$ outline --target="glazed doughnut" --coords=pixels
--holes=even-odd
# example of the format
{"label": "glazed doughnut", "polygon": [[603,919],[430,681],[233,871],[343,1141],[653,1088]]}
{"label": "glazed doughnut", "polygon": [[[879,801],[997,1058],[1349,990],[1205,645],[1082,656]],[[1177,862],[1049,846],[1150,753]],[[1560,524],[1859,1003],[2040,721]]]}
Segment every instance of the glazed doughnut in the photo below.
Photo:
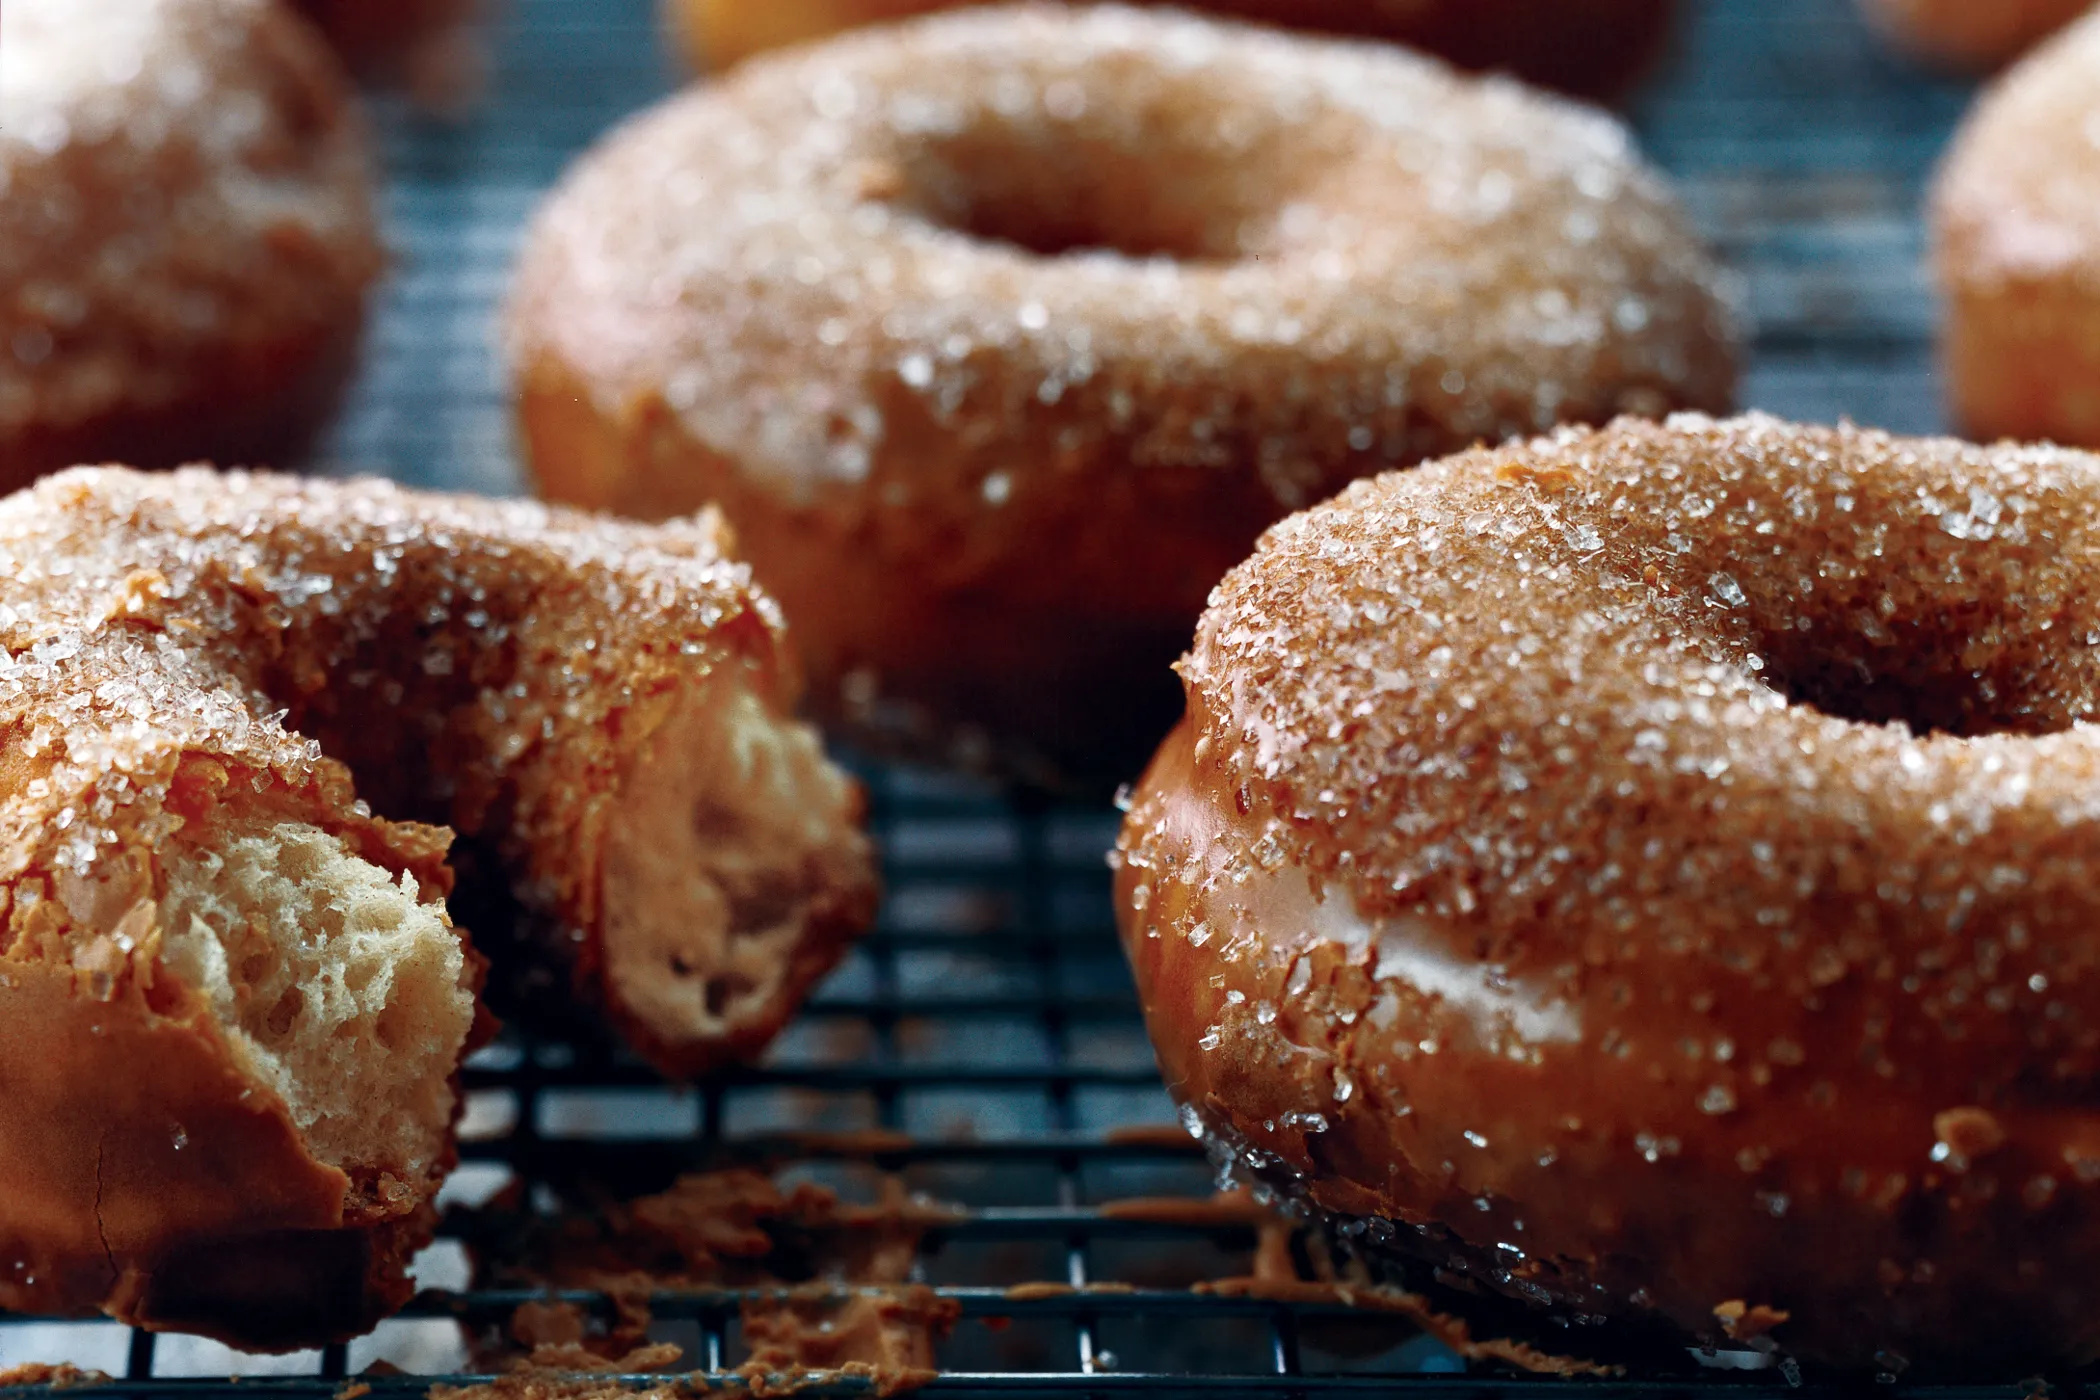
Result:
{"label": "glazed doughnut", "polygon": [[351,366],[366,292],[381,266],[362,134],[339,63],[308,27],[273,0],[106,0],[86,25],[71,0],[11,0],[0,58],[0,428],[0,489],[76,462],[120,457],[159,467],[195,457],[269,461],[294,455],[330,408]]}
{"label": "glazed doughnut", "polygon": [[2100,880],[2100,660],[2100,458],[2057,448],[2018,450],[1686,415],[1479,451],[1368,482],[1277,526],[1219,588],[1183,667],[1189,710],[1143,782],[1119,843],[1119,917],[1164,1073],[1197,1130],[1387,1264],[1468,1283],[1473,1308],[1529,1299],[1557,1352],[1751,1340],[1842,1370],[2026,1375],[2100,1355],[2100,1285],[2085,1264],[2100,1241]]}
{"label": "glazed doughnut", "polygon": [[[1365,4],[1358,0],[1195,0],[1184,7],[1290,28],[1389,41],[1420,49],[1469,69],[1503,71],[1533,82],[1594,97],[1619,94],[1652,64],[1666,37],[1676,10],[1675,0],[1416,0],[1395,4]],[[725,67],[761,51],[818,38],[852,27],[960,7],[972,0],[779,0],[760,6],[741,0],[664,0],[669,24],[696,68]]]}
{"label": "glazed doughnut", "polygon": [[670,1069],[689,1072],[760,1046],[871,913],[872,869],[851,783],[825,762],[809,730],[781,718],[793,687],[776,608],[727,557],[711,521],[629,527],[527,504],[420,495],[386,485],[109,468],[67,471],[0,503],[0,726],[0,1181],[0,1308],[47,1313],[102,1311],[133,1324],[202,1332],[254,1349],[294,1348],[362,1331],[409,1296],[404,1263],[431,1234],[433,1193],[453,1162],[454,1074],[476,1019],[477,964],[447,920],[449,822],[464,908],[514,906],[519,934],[486,945],[515,969],[533,963]]}
{"label": "glazed doughnut", "polygon": [[2094,0],[1890,0],[1859,0],[1867,21],[1895,47],[1922,61],[1944,69],[1985,72],[2013,60],[2090,9]]}
{"label": "glazed doughnut", "polygon": [[880,743],[981,756],[1036,778],[1116,781],[1140,766],[1179,705],[1169,673],[1209,589],[1270,521],[1368,471],[1567,420],[1727,403],[1733,380],[1731,329],[1711,265],[1668,195],[1610,118],[1389,49],[1298,38],[1149,9],[1024,6],[968,11],[862,33],[748,65],[637,120],[582,160],[535,221],[518,275],[508,334],[523,435],[538,484],[548,497],[653,518],[720,501],[762,581],[794,616],[819,715]]}
{"label": "glazed doughnut", "polygon": [[2100,14],[2096,12],[2012,70],[1980,101],[1958,137],[1934,189],[1933,218],[1937,275],[1946,304],[1942,352],[1954,413],[1967,434],[2100,446]]}

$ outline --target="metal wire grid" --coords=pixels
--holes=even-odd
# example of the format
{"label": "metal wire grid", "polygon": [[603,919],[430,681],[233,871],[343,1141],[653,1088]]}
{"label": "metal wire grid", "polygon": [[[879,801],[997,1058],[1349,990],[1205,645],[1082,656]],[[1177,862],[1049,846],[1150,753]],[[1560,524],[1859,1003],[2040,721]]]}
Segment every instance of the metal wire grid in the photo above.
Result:
{"label": "metal wire grid", "polygon": [[[960,1304],[964,1319],[927,1393],[960,1396],[1406,1395],[1412,1400],[1544,1400],[1576,1383],[1465,1374],[1452,1354],[1384,1318],[1366,1325],[1340,1309],[1192,1294],[1188,1281],[1242,1270],[1250,1242],[1231,1231],[1115,1216],[1102,1205],[1136,1195],[1203,1195],[1210,1167],[1189,1145],[1113,1129],[1174,1121],[1134,1022],[1132,993],[1108,931],[1098,856],[1111,822],[1097,813],[1012,809],[991,795],[924,774],[871,772],[874,825],[887,839],[886,877],[893,896],[881,927],[813,1002],[796,1029],[768,1063],[689,1092],[663,1091],[644,1067],[550,1043],[509,1040],[478,1057],[465,1079],[471,1096],[457,1199],[480,1199],[514,1178],[532,1184],[597,1157],[669,1172],[713,1163],[725,1149],[797,1158],[793,1173],[852,1194],[883,1174],[965,1208],[929,1237],[914,1273]],[[118,1395],[319,1400],[376,1359],[412,1364],[424,1374],[370,1379],[378,1400],[419,1396],[434,1380],[464,1384],[459,1365],[457,1322],[498,1326],[536,1291],[429,1292],[367,1342],[245,1364],[246,1380],[228,1380],[219,1348],[100,1324],[9,1323],[0,1333],[40,1331],[45,1360],[62,1329],[96,1334],[119,1355],[74,1354],[119,1373]],[[735,1289],[655,1294],[656,1335],[687,1346],[686,1366],[713,1373],[740,1361]],[[1612,1385],[1612,1400],[1687,1396],[1722,1385],[1747,1399],[1790,1394],[1777,1379]],[[1129,1283],[1129,1292],[1013,1296],[1009,1283]],[[2013,1385],[1935,1390],[1932,1400],[2008,1400],[2028,1393]],[[462,1285],[455,1244],[439,1243],[423,1277]],[[805,1133],[885,1129],[877,1145],[825,1144]],[[811,1389],[813,1395],[866,1395],[867,1382],[842,1378]],[[605,1301],[584,1292],[563,1295],[588,1307]]]}
{"label": "metal wire grid", "polygon": [[[1192,1147],[1114,1130],[1172,1123],[1110,928],[1103,854],[1112,813],[1014,808],[993,794],[923,773],[869,773],[891,893],[880,929],[833,978],[762,1066],[685,1094],[664,1089],[640,1066],[588,1058],[563,1045],[505,1042],[470,1067],[464,1163],[447,1195],[472,1203],[512,1180],[605,1154],[699,1167],[727,1148],[800,1153],[794,1173],[853,1193],[884,1172],[966,1211],[929,1237],[915,1272],[961,1304],[965,1318],[933,1389],[958,1394],[1400,1394],[1469,1400],[1565,1391],[1565,1384],[1459,1375],[1456,1357],[1391,1325],[1371,1344],[1325,1310],[1192,1294],[1187,1283],[1243,1269],[1249,1241],[1238,1235],[1104,1215],[1102,1202],[1136,1195],[1204,1195],[1211,1173]],[[1941,426],[1918,210],[1926,176],[1969,94],[1886,60],[1861,31],[1846,0],[1693,0],[1676,55],[1631,114],[1647,150],[1671,172],[1721,256],[1739,271],[1756,341],[1743,401],[1788,416],[1929,431]],[[490,100],[459,124],[433,124],[384,99],[375,105],[397,262],[367,346],[366,370],[320,460],[322,471],[378,470],[418,485],[503,494],[520,488],[494,343],[494,313],[526,215],[578,149],[677,80],[656,39],[651,0],[510,0],[497,18]],[[434,1290],[366,1341],[286,1358],[248,1359],[193,1339],[0,1317],[0,1363],[69,1360],[118,1373],[126,1394],[226,1395],[232,1372],[243,1395],[318,1396],[377,1359],[423,1374],[372,1380],[377,1394],[415,1393],[464,1361],[455,1320],[500,1321],[524,1294]],[[655,1315],[704,1370],[737,1360],[737,1294],[718,1290],[658,1297]],[[464,1290],[466,1266],[457,1241],[441,1241],[418,1265],[426,1287]],[[1007,1284],[1129,1282],[1132,1291],[1013,1298]],[[813,1149],[799,1132],[887,1129],[881,1147]],[[1613,1393],[1681,1393],[1681,1385],[1620,1384]],[[1948,1400],[2021,1391],[1939,1391]],[[996,1338],[978,1320],[1013,1319]],[[1778,1388],[1754,1377],[1730,1389]]]}
{"label": "metal wire grid", "polygon": [[[881,927],[818,996],[768,1062],[688,1092],[664,1090],[645,1067],[555,1044],[510,1039],[478,1057],[465,1077],[470,1096],[456,1199],[477,1199],[516,1179],[530,1186],[600,1153],[673,1171],[718,1163],[724,1150],[798,1159],[791,1174],[863,1196],[878,1175],[964,1208],[930,1234],[914,1276],[960,1304],[965,1318],[939,1389],[964,1393],[1039,1391],[1102,1393],[1167,1385],[1267,1393],[1280,1377],[1301,1377],[1307,1394],[1379,1389],[1397,1375],[1455,1369],[1456,1359],[1420,1338],[1386,1336],[1368,1357],[1329,1357],[1300,1334],[1342,1311],[1195,1295],[1186,1283],[1243,1269],[1252,1239],[1240,1232],[1105,1215],[1102,1203],[1137,1196],[1202,1196],[1211,1170],[1192,1143],[1115,1131],[1175,1122],[1135,1020],[1135,999],[1109,929],[1100,858],[1114,821],[1099,812],[1016,811],[995,796],[937,776],[877,771],[867,774],[892,897]],[[378,1358],[454,1364],[463,1356],[452,1322],[500,1326],[534,1291],[428,1293],[368,1342],[246,1364],[242,1390],[318,1396]],[[104,1325],[15,1323],[0,1332],[38,1330],[40,1342],[121,1373],[128,1394],[214,1392],[221,1348]],[[688,1364],[711,1372],[741,1360],[736,1289],[663,1293],[652,1299],[659,1334],[687,1345]],[[1130,1284],[1129,1292],[1013,1297],[1009,1283]],[[441,1242],[424,1278],[463,1285],[454,1249]],[[124,1346],[121,1362],[61,1342],[67,1331]],[[807,1136],[882,1131],[875,1147]],[[427,1386],[422,1379],[378,1381],[381,1391]],[[823,1393],[859,1393],[866,1384],[839,1381]]]}

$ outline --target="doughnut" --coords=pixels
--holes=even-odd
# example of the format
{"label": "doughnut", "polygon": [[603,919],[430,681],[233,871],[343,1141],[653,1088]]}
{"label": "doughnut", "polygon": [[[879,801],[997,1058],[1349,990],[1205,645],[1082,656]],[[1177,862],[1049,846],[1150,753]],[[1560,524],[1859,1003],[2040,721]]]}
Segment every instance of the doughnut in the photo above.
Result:
{"label": "doughnut", "polygon": [[1168,664],[1183,648],[1208,590],[1269,522],[1366,472],[1565,421],[1727,404],[1733,383],[1732,326],[1710,261],[1620,125],[1594,112],[1386,48],[1307,39],[1160,11],[1039,5],[955,12],[757,61],[640,117],[581,160],[536,218],[516,277],[507,335],[522,436],[538,487],[548,498],[650,518],[720,503],[762,581],[795,620],[818,714],[865,743],[989,765],[1040,782],[1098,786],[1132,776],[1179,708]]}
{"label": "doughnut", "polygon": [[715,519],[635,527],[542,507],[411,493],[385,484],[82,467],[0,502],[0,912],[0,1309],[48,1314],[105,1313],[132,1324],[205,1333],[251,1349],[290,1349],[362,1332],[409,1297],[405,1261],[432,1233],[434,1192],[452,1164],[457,1064],[476,1036],[479,965],[446,910],[509,908],[509,922],[479,928],[498,977],[528,961],[667,1069],[687,1074],[761,1046],[871,913],[874,877],[853,787],[786,711],[794,680],[776,607],[729,557]]}
{"label": "doughnut", "polygon": [[351,368],[367,290],[382,267],[362,132],[338,61],[306,25],[273,0],[99,0],[89,25],[71,0],[9,0],[0,59],[0,490],[75,462],[120,458],[159,468],[197,457],[269,462],[295,456],[331,407]]}
{"label": "doughnut", "polygon": [[347,62],[361,74],[402,80],[430,106],[449,107],[479,87],[481,63],[473,26],[481,7],[477,0],[296,0],[298,7],[317,23]]}
{"label": "doughnut", "polygon": [[1937,274],[1946,308],[1941,351],[1954,415],[1964,431],[1980,440],[2003,436],[2100,448],[2100,12],[2094,13],[2013,69],[1980,101],[1960,132],[1935,185],[1932,214]]}
{"label": "doughnut", "polygon": [[[1412,0],[1408,3],[1367,5],[1358,0],[1194,0],[1190,8],[1283,27],[1393,42],[1417,48],[1468,69],[1502,71],[1536,83],[1594,97],[1620,94],[1648,69],[1660,51],[1676,14],[1675,0]],[[697,70],[729,66],[763,50],[819,38],[847,28],[960,7],[971,0],[779,0],[759,6],[739,0],[664,0],[669,25]]]}
{"label": "doughnut", "polygon": [[1193,1130],[1346,1243],[1475,1307],[1537,1323],[1556,1352],[1736,1344],[1847,1372],[2026,1375],[2100,1356],[2100,1284],[2085,1265],[2100,1242],[2100,880],[2100,652],[2100,458],[2060,448],[1999,447],[1684,415],[1559,434],[1366,481],[1276,527],[1219,588],[1182,666],[1188,709],[1138,788],[1117,849],[1117,911],[1163,1071]]}
{"label": "doughnut", "polygon": [[1872,27],[1891,44],[1908,55],[1933,66],[1956,71],[1987,71],[2012,61],[2092,8],[2093,0],[1891,0],[1860,0],[1861,10]]}

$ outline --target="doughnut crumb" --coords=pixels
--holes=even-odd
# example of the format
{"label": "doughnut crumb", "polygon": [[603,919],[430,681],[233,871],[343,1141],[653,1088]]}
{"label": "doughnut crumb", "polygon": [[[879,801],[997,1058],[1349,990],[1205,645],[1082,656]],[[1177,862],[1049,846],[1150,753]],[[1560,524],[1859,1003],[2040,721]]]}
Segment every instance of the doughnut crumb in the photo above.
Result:
{"label": "doughnut crumb", "polygon": [[608,832],[604,860],[606,978],[626,1011],[668,1042],[762,1042],[778,1024],[778,1008],[809,975],[808,934],[836,889],[853,881],[867,848],[852,824],[860,806],[849,779],[828,761],[813,729],[780,724],[758,697],[741,690],[726,699],[703,695],[680,706],[645,743]]}

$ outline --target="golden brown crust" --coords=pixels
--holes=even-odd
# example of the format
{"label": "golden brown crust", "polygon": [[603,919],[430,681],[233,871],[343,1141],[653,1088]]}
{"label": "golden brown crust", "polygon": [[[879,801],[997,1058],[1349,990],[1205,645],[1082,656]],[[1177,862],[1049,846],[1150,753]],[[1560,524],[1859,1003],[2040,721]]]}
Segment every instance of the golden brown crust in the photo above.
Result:
{"label": "golden brown crust", "polygon": [[360,1210],[347,1176],[314,1160],[279,1102],[237,1070],[215,1023],[184,987],[166,981],[98,1001],[87,986],[91,975],[45,961],[24,961],[11,950],[0,962],[0,1175],[9,1185],[0,1213],[0,1243],[13,1269],[0,1272],[0,1308],[72,1314],[100,1309],[143,1326],[198,1331],[248,1345],[279,1348],[362,1333],[406,1301],[405,1256],[428,1235],[430,1222],[419,1215],[427,1190],[409,1190],[397,1206]]}
{"label": "golden brown crust", "polygon": [[1561,421],[1727,402],[1733,382],[1731,331],[1710,264],[1666,193],[1609,118],[1500,83],[1479,83],[1397,50],[1303,39],[1150,11],[1020,6],[940,17],[751,65],[645,115],[584,159],[540,215],[519,271],[509,333],[521,423],[538,483],[550,497],[647,516],[719,501],[763,580],[795,617],[818,713],[865,736],[999,755],[1023,773],[1113,780],[1135,769],[1175,704],[1166,671],[1214,580],[1273,518],[1370,469]]}
{"label": "golden brown crust", "polygon": [[1970,435],[1984,440],[2002,437],[2100,447],[2100,13],[2078,24],[2010,72],[1981,100],[1961,131],[1936,185],[1933,212],[1937,273],[1948,306],[1943,351],[1955,415]]}
{"label": "golden brown crust", "polygon": [[[1507,72],[1526,80],[1592,97],[1618,94],[1651,65],[1674,17],[1676,0],[1422,0],[1399,4],[1366,4],[1359,0],[1199,0],[1183,6],[1265,24],[1402,43],[1474,70]],[[666,15],[695,68],[725,67],[768,49],[818,38],[842,29],[958,7],[969,0],[775,0],[762,6],[742,0],[665,0]]]}
{"label": "golden brown crust", "polygon": [[2088,11],[2092,0],[1925,0],[1859,0],[1865,17],[1889,42],[1919,60],[1942,68],[1982,72],[2007,63]]}
{"label": "golden brown crust", "polygon": [[[451,1162],[372,1164],[349,1175],[314,1160],[273,1091],[240,1070],[195,996],[160,961],[152,911],[165,841],[218,808],[275,811],[322,828],[435,899],[452,886],[444,833],[415,821],[448,821],[460,832],[464,904],[513,911],[498,948],[514,970],[531,958],[574,1004],[621,1025],[632,1017],[605,980],[601,850],[657,707],[754,701],[765,724],[783,732],[794,685],[776,608],[725,553],[713,520],[631,527],[532,505],[423,495],[375,482],[329,483],[193,469],[162,475],[83,467],[0,502],[0,739],[0,891],[6,898],[0,948],[0,1257],[26,1263],[0,1282],[0,1306],[46,1311],[106,1310],[129,1321],[204,1331],[253,1347],[290,1347],[361,1330],[405,1298],[404,1263],[432,1225],[429,1199]],[[774,1026],[864,920],[874,892],[865,840],[847,833],[791,964],[754,1018]],[[643,1046],[683,1069],[749,1047],[651,1026]],[[831,792],[843,822],[851,800],[842,778]]]}
{"label": "golden brown crust", "polygon": [[0,489],[69,464],[123,455],[156,468],[211,454],[234,460],[275,460],[295,453],[331,406],[351,364],[365,292],[381,268],[363,136],[340,65],[305,25],[270,0],[113,0],[84,28],[67,0],[16,0],[0,67],[0,369]]}
{"label": "golden brown crust", "polygon": [[1145,781],[1120,844],[1119,909],[1165,1075],[1202,1125],[1273,1181],[1362,1233],[1509,1295],[1722,1344],[1730,1318],[1757,1318],[1779,1348],[1848,1369],[1875,1369],[1880,1350],[1937,1373],[2082,1363],[2100,1350],[2093,1289],[2079,1263],[2100,1240],[2100,1128],[2087,1110],[2100,1070],[2100,952],[2091,939],[2100,743],[2091,727],[2100,681],[2088,636],[2100,636],[2100,458],[1687,416],[1474,453],[1370,482],[1283,524],[1222,584],[1184,668],[1190,712]]}

